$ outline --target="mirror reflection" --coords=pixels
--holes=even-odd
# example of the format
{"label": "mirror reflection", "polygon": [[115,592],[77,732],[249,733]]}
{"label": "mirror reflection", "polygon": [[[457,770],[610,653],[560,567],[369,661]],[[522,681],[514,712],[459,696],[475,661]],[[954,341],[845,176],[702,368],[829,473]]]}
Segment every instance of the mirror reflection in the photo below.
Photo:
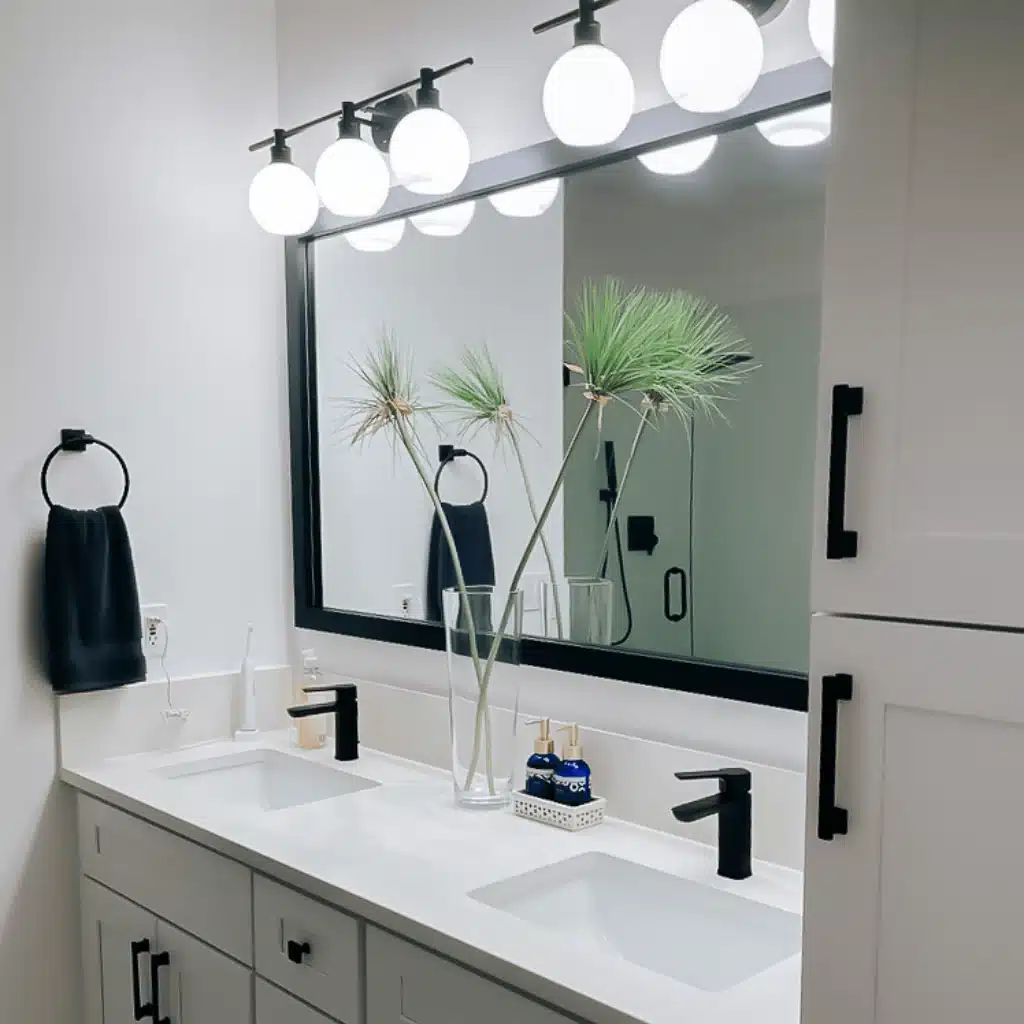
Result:
{"label": "mirror reflection", "polygon": [[[547,637],[792,671],[807,671],[811,506],[827,146],[780,149],[750,128],[681,151],[679,147],[524,189],[314,243],[323,604],[362,613],[441,621],[441,587],[454,583],[450,549],[424,481],[435,484],[468,584],[509,584],[556,482],[565,474],[521,578],[524,631]],[[606,343],[625,322],[631,339],[658,326],[688,340],[687,362],[666,354],[661,384],[595,393],[586,340],[603,329]],[[393,353],[417,459],[387,431],[375,432],[368,374],[384,351]]]}

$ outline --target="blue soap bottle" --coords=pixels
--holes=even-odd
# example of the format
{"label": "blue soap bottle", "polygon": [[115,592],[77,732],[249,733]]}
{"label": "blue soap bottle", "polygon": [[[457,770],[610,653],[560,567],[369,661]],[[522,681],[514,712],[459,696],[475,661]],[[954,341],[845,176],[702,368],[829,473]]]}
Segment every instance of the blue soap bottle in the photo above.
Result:
{"label": "blue soap bottle", "polygon": [[540,726],[539,736],[534,745],[534,752],[527,761],[525,790],[528,795],[545,799],[554,799],[554,787],[553,783],[555,772],[560,762],[554,751],[554,743],[550,735],[550,719],[542,719],[528,723]]}
{"label": "blue soap bottle", "polygon": [[554,776],[554,797],[557,802],[574,806],[585,804],[591,801],[591,767],[583,760],[578,724],[563,727],[560,731],[569,731],[568,742]]}

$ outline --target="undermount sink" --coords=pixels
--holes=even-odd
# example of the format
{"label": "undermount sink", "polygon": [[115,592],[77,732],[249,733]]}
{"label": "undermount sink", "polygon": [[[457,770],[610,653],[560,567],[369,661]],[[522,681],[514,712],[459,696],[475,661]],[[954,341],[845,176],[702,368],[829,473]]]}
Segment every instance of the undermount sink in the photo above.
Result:
{"label": "undermount sink", "polygon": [[605,854],[589,853],[478,889],[470,894],[474,899],[571,940],[579,949],[614,954],[633,964],[706,991],[723,992],[801,952],[801,917],[724,891]]}
{"label": "undermount sink", "polygon": [[187,763],[160,770],[158,774],[172,783],[177,792],[193,795],[204,800],[266,810],[277,810],[351,794],[377,787],[379,783],[351,774],[329,765],[314,762],[274,750],[256,749]]}

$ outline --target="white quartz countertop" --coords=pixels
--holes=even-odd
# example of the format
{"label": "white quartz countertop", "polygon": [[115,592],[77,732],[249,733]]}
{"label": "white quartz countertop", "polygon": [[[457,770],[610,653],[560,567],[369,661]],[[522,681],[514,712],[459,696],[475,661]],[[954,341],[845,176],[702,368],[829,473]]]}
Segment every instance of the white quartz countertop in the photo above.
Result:
{"label": "white quartz countertop", "polygon": [[[705,992],[632,964],[612,954],[587,950],[573,956],[571,940],[478,902],[467,894],[480,887],[584,853],[600,852],[723,889],[797,914],[801,911],[802,879],[798,872],[757,862],[752,879],[733,883],[716,876],[716,851],[689,841],[614,820],[574,835],[506,813],[456,809],[448,776],[434,769],[363,749],[360,761],[342,766],[345,771],[377,781],[379,787],[333,799],[275,811],[244,809],[187,796],[153,770],[253,748],[226,740],[177,752],[114,758],[91,767],[62,767],[61,777],[67,784],[243,863],[256,870],[448,956],[555,1007],[599,1024],[751,1024],[798,1024],[801,962],[798,955],[725,992]],[[258,745],[334,765],[328,750],[308,752],[291,748],[285,734],[265,734]]]}

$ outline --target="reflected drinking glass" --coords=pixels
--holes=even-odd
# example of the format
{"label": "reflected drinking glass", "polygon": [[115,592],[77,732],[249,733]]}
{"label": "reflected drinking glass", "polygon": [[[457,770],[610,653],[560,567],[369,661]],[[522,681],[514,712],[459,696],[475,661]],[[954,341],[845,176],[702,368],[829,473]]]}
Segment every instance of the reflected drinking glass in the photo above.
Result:
{"label": "reflected drinking glass", "polygon": [[550,639],[605,646],[610,645],[613,613],[614,583],[608,579],[590,576],[571,576],[557,582],[545,581],[542,590],[542,613],[545,637]]}

